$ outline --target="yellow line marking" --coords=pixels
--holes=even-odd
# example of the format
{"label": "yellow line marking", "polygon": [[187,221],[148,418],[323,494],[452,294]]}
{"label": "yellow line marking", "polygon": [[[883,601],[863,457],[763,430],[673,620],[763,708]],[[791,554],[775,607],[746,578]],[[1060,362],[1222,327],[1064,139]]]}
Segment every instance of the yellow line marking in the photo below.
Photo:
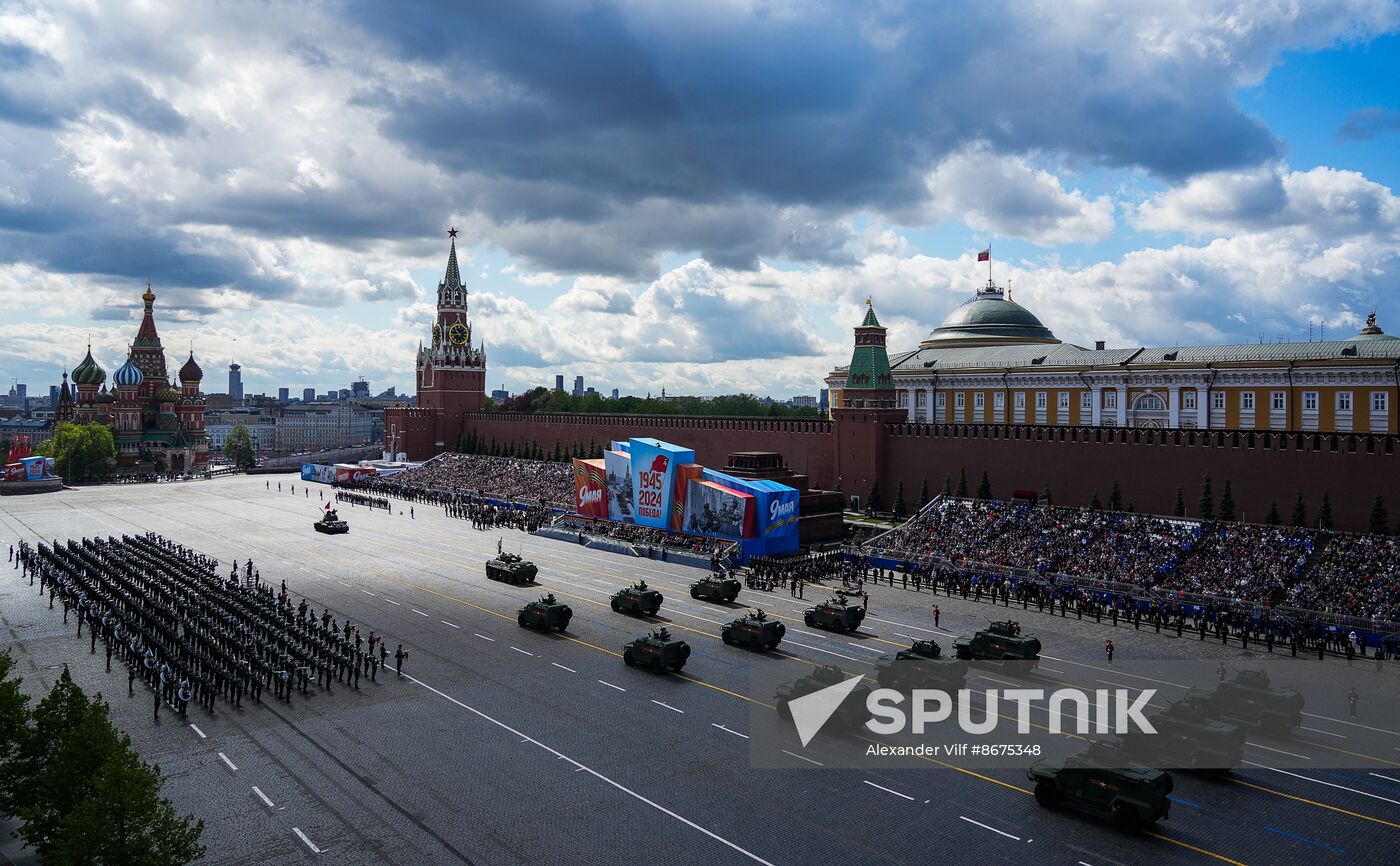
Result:
{"label": "yellow line marking", "polygon": [[1231,782],[1277,796],[1300,802],[1350,816],[1373,822],[1396,829],[1400,829],[1400,823],[1396,823],[1302,797],[1280,791],[1229,776]]}

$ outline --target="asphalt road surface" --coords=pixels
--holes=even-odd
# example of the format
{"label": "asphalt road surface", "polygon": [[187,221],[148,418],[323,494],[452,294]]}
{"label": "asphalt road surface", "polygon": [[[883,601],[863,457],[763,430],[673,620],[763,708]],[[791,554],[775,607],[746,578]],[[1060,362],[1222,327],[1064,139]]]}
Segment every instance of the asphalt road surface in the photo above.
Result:
{"label": "asphalt road surface", "polygon": [[[324,537],[311,529],[322,504],[282,475],[283,493],[264,489],[265,477],[95,488],[0,501],[0,544],[153,531],[229,563],[251,557],[265,582],[287,581],[290,594],[412,650],[401,679],[390,670],[355,691],[339,686],[285,702],[191,711],[186,721],[168,711],[153,725],[148,693],[126,696],[124,670],[104,673],[104,662],[15,571],[0,571],[0,619],[31,693],[46,691],[65,662],[84,689],[102,692],[143,757],[160,764],[177,807],[205,819],[208,863],[470,864],[868,864],[1028,862],[1096,866],[1180,863],[1393,863],[1400,848],[1400,735],[1370,770],[1329,770],[1322,752],[1308,769],[1270,770],[1269,745],[1251,737],[1246,767],[1221,780],[1177,773],[1171,817],[1149,833],[1129,837],[1094,819],[1037,807],[1022,769],[766,770],[749,767],[749,668],[778,657],[723,645],[718,629],[746,604],[759,604],[789,626],[779,654],[869,674],[875,658],[925,636],[943,642],[984,623],[991,606],[940,596],[941,628],[933,628],[928,593],[871,587],[871,612],[858,634],[839,635],[806,628],[799,612],[826,592],[809,586],[805,602],[778,593],[744,592],[732,607],[691,600],[686,589],[697,571],[508,531],[480,532],[427,506],[396,503],[394,513],[343,506],[350,534]],[[1120,658],[1240,658],[1240,648],[1039,614],[1032,610],[1014,615],[1043,641],[1045,666],[1068,676],[1103,674],[1102,639],[1112,636]],[[682,674],[661,676],[622,664],[621,646],[661,622],[693,647]],[[1343,706],[1308,708],[1309,741],[1346,749],[1350,731],[1395,725],[1366,717],[1364,702],[1356,719]],[[544,635],[517,627],[516,609],[549,590],[575,610],[567,635]],[[500,540],[540,566],[538,585],[515,587],[485,580],[483,566]],[[641,577],[666,593],[660,615],[647,622],[608,609],[608,594]]]}

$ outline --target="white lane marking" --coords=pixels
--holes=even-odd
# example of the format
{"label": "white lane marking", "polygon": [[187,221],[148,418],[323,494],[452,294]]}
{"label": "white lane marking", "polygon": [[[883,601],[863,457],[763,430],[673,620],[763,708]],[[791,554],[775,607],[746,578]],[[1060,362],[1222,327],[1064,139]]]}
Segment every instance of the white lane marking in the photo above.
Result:
{"label": "white lane marking", "polygon": [[672,711],[683,715],[685,711],[684,711],[663,702],[659,701],[653,699],[651,702]]}
{"label": "white lane marking", "polygon": [[384,600],[391,604],[398,606],[402,605],[398,602],[393,600],[386,597]]}
{"label": "white lane marking", "polygon": [[515,651],[519,653],[524,654],[528,656],[534,657],[534,654],[524,650],[517,647],[511,646],[510,648]]}
{"label": "white lane marking", "polygon": [[258,786],[252,786],[252,791],[270,808],[274,808],[274,803],[262,792]]}
{"label": "white lane marking", "polygon": [[799,634],[819,639],[827,639],[827,636],[806,631],[792,627],[791,627],[786,630],[790,633]]}
{"label": "white lane marking", "polygon": [[1003,685],[1014,688],[1020,688],[1017,684],[984,675],[978,675],[976,678]]}
{"label": "white lane marking", "polygon": [[735,851],[764,866],[775,866],[771,862],[667,808],[555,749],[484,713],[442,692],[411,676],[404,675],[411,681],[504,730],[509,732],[575,766],[578,771],[586,772],[616,789],[717,841]]}
{"label": "white lane marking", "polygon": [[847,660],[867,664],[871,663],[867,660],[861,659],[837,652],[828,650],[822,648],[799,643],[790,640],[785,642],[785,645],[802,647],[808,649],[836,656]]}
{"label": "white lane marking", "polygon": [[964,816],[959,816],[961,820],[965,821],[1016,841],[1021,841],[1020,837],[1011,834]]}
{"label": "white lane marking", "polygon": [[1392,782],[1400,783],[1400,779],[1397,779],[1382,775],[1378,773],[1372,772],[1368,774],[1377,778]]}
{"label": "white lane marking", "polygon": [[1332,732],[1300,725],[1300,729],[1335,737],[1345,739],[1346,735],[1337,734]]}
{"label": "white lane marking", "polygon": [[1145,680],[1188,690],[1190,686],[1180,684],[1141,675],[1134,674],[1123,671],[1048,655],[1041,654],[1040,658],[1047,659],[1089,668],[1100,671],[1133,678]]}
{"label": "white lane marking", "polygon": [[310,849],[314,853],[321,854],[321,850],[297,827],[293,827],[294,832]]}
{"label": "white lane marking", "polygon": [[824,766],[823,763],[792,752],[784,749],[782,752],[788,755],[818,766]]}
{"label": "white lane marking", "polygon": [[1394,735],[1400,735],[1398,731],[1378,728],[1362,724],[1326,716],[1303,712],[1302,715],[1334,722],[1351,726]]}
{"label": "white lane marking", "polygon": [[872,648],[853,642],[847,642],[847,645],[878,654],[882,654],[884,650],[876,648]]}
{"label": "white lane marking", "polygon": [[1142,691],[1142,687],[1137,687],[1111,681],[1100,679],[1096,679],[1097,682],[1113,686],[1131,691]]}
{"label": "white lane marking", "polygon": [[899,632],[893,632],[897,636],[903,637],[907,639],[914,640],[913,636]]}
{"label": "white lane marking", "polygon": [[1258,744],[1250,741],[1246,741],[1246,745],[1256,748],[1278,753],[1303,760],[1311,760],[1310,757]]}
{"label": "white lane marking", "polygon": [[440,621],[445,625],[446,625],[455,629],[460,629],[460,626],[450,622],[446,621]]}
{"label": "white lane marking", "polygon": [[410,609],[415,613],[422,616],[426,617],[430,616],[426,613],[415,609]]}
{"label": "white lane marking", "polygon": [[190,726],[194,731],[201,739],[205,739],[206,736],[199,727],[191,722]]}
{"label": "white lane marking", "polygon": [[367,595],[374,596],[375,594],[369,591],[362,589],[358,590]]}
{"label": "white lane marking", "polygon": [[563,665],[556,662],[552,663],[552,665],[572,673],[577,673],[576,670]]}
{"label": "white lane marking", "polygon": [[863,780],[865,784],[875,788],[905,799],[911,801],[915,798],[877,784],[868,780]]}
{"label": "white lane marking", "polygon": [[930,628],[892,621],[869,615],[868,619],[884,623],[914,630],[950,636],[955,636],[955,633],[939,628]]}
{"label": "white lane marking", "polygon": [[1046,667],[1047,666],[1039,665],[1036,668],[1040,671],[1045,671],[1049,672],[1063,675],[1064,671],[1059,670]]}
{"label": "white lane marking", "polygon": [[340,583],[345,586],[349,587],[351,585],[350,584],[344,581],[337,580],[338,583]]}
{"label": "white lane marking", "polygon": [[478,633],[474,633],[474,635],[481,639],[486,640],[491,642],[495,642],[495,639]]}
{"label": "white lane marking", "polygon": [[230,770],[234,771],[238,770],[237,766],[222,752],[217,752],[218,755],[229,768]]}
{"label": "white lane marking", "polygon": [[298,565],[298,568],[303,571],[308,571],[308,569],[304,566]]}
{"label": "white lane marking", "polygon": [[1272,767],[1269,767],[1249,761],[1242,762],[1247,763],[1257,767],[1293,777],[1302,780],[1346,791],[1363,796],[1369,797],[1400,806],[1400,800],[1395,800],[1352,788]]}
{"label": "white lane marking", "polygon": [[1078,866],[1092,866],[1094,865],[1081,860],[1082,861],[1078,861]]}
{"label": "white lane marking", "polygon": [[602,680],[597,680],[599,683],[614,689],[625,692],[628,691],[624,688]]}
{"label": "white lane marking", "polygon": [[728,728],[724,725],[716,723],[711,723],[711,726],[726,732],[745,739],[751,739],[748,735],[738,732]]}

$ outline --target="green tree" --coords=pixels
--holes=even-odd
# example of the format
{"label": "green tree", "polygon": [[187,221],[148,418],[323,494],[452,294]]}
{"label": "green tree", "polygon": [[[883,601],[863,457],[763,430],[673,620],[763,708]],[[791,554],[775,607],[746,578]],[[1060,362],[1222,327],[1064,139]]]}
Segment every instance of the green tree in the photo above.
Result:
{"label": "green tree", "polygon": [[967,481],[965,468],[960,470],[960,478],[957,489],[956,495],[961,498],[966,498],[968,495],[969,489]]}
{"label": "green tree", "polygon": [[1302,528],[1307,526],[1307,513],[1303,495],[1300,490],[1297,495],[1297,499],[1293,508],[1290,522],[1291,526],[1298,528]]}
{"label": "green tree", "polygon": [[1186,507],[1184,501],[1182,488],[1178,487],[1175,501],[1173,509],[1173,515],[1180,517],[1186,516]]}
{"label": "green tree", "polygon": [[872,484],[867,500],[866,505],[867,510],[871,512],[879,511],[883,505],[880,492],[878,478]]}
{"label": "green tree", "polygon": [[979,500],[988,500],[992,499],[992,492],[988,474],[984,469],[977,489],[976,496]]}
{"label": "green tree", "polygon": [[10,778],[26,736],[30,717],[29,700],[21,689],[22,677],[11,677],[15,663],[10,649],[0,650],[0,814],[12,814],[21,801],[13,798],[20,793],[18,779]]}
{"label": "green tree", "polygon": [[1052,491],[1049,485],[1047,484],[1042,491],[1040,498],[1041,505],[1053,505]]}
{"label": "green tree", "polygon": [[1108,506],[1111,511],[1122,511],[1123,500],[1120,486],[1117,480],[1114,480],[1111,489],[1108,500]]}
{"label": "green tree", "polygon": [[1319,529],[1329,531],[1333,529],[1333,513],[1328,492],[1324,491],[1321,504],[1319,509],[1318,524]]}
{"label": "green tree", "polygon": [[1232,492],[1231,481],[1226,479],[1219,505],[1219,519],[1224,522],[1234,522],[1236,519],[1235,505]]}
{"label": "green tree", "polygon": [[181,866],[203,857],[206,848],[199,842],[204,826],[202,820],[178,815],[170,801],[159,794],[164,783],[158,767],[146,765],[127,745],[107,755],[95,774],[86,797],[61,821],[52,843],[56,862],[68,864],[111,864],[115,866]]}
{"label": "green tree", "polygon": [[946,497],[952,496],[953,492],[953,487],[950,474],[946,474],[942,490],[942,494]]}
{"label": "green tree", "polygon": [[237,468],[245,470],[256,466],[256,450],[251,433],[246,425],[239,423],[232,428],[225,439],[222,452],[226,459]]}
{"label": "green tree", "polygon": [[927,476],[924,476],[922,482],[920,496],[917,508],[918,511],[922,511],[930,502],[929,482]]}
{"label": "green tree", "polygon": [[1276,501],[1271,501],[1269,510],[1266,515],[1265,520],[1266,525],[1277,526],[1281,524],[1281,516]]}
{"label": "green tree", "polygon": [[897,492],[892,507],[893,516],[898,519],[903,519],[908,517],[908,511],[904,496],[904,486],[902,478],[897,485]]}
{"label": "green tree", "polygon": [[1374,498],[1369,520],[1369,532],[1379,535],[1385,535],[1389,533],[1388,513],[1382,496],[1378,495]]}
{"label": "green tree", "polygon": [[1214,501],[1210,474],[1203,477],[1199,505],[1199,516],[1204,521],[1211,521],[1215,518]]}
{"label": "green tree", "polygon": [[70,481],[84,481],[101,480],[109,476],[116,467],[116,448],[111,428],[101,423],[80,424],[69,422],[59,422],[52,437],[35,448],[36,454],[55,458],[57,474]]}
{"label": "green tree", "polygon": [[1102,505],[1097,493],[1094,493],[1091,497],[1089,504],[1089,508],[1102,511]]}

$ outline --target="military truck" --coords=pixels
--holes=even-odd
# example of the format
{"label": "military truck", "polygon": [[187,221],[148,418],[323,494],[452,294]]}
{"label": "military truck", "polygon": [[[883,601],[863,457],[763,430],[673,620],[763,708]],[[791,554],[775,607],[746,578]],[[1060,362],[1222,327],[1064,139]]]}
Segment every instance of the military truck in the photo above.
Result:
{"label": "military truck", "polygon": [[915,640],[909,649],[876,658],[877,680],[882,687],[891,688],[899,687],[941,689],[950,693],[965,686],[968,663],[964,660],[942,656],[941,647],[935,640]]}
{"label": "military truck", "polygon": [[838,591],[835,595],[804,612],[804,621],[807,626],[833,630],[839,632],[853,631],[858,630],[865,616],[866,611],[864,606],[854,603],[845,593]]}
{"label": "military truck", "polygon": [[623,660],[627,665],[648,667],[659,674],[669,670],[677,673],[682,669],[691,652],[690,646],[683,640],[673,637],[664,626],[646,635],[641,636],[623,646]]}
{"label": "military truck", "polygon": [[348,523],[339,519],[336,509],[329,509],[312,525],[316,531],[327,534],[343,534],[349,531]]}
{"label": "military truck", "polygon": [[1010,660],[1038,662],[1041,642],[1033,636],[1021,634],[1019,623],[1014,621],[989,621],[989,628],[977,630],[971,637],[966,635],[955,638],[954,647],[957,658],[967,660],[998,661]]}
{"label": "military truck", "polygon": [[611,598],[611,607],[614,612],[625,613],[636,616],[651,616],[656,614],[662,605],[663,597],[662,592],[648,587],[645,581],[640,581],[613,594]]}
{"label": "military truck", "polygon": [[1038,762],[1028,770],[1027,777],[1034,785],[1034,797],[1042,807],[1052,809],[1065,807],[1110,820],[1122,831],[1131,832],[1143,830],[1168,817],[1173,780],[1168,772],[1133,764],[1114,744],[1094,743],[1085,752],[1069,757]]}
{"label": "military truck", "polygon": [[768,618],[764,610],[756,609],[752,614],[748,613],[722,626],[721,635],[723,642],[727,644],[736,644],[750,648],[771,650],[777,647],[785,633],[785,625],[777,620]]}
{"label": "military truck", "polygon": [[538,569],[533,562],[523,560],[519,555],[505,552],[485,564],[487,579],[519,585],[533,582],[538,573]]}
{"label": "military truck", "polygon": [[718,574],[710,574],[690,585],[690,594],[693,599],[704,599],[712,602],[729,603],[734,602],[742,588],[742,584],[738,579],[725,577]]}
{"label": "military truck", "polygon": [[556,630],[561,632],[566,630],[572,615],[572,610],[567,604],[557,601],[552,592],[539,599],[528,603],[518,613],[518,622],[521,627],[533,628],[545,632]]}
{"label": "military truck", "polygon": [[[849,676],[836,665],[816,665],[811,673],[798,679],[791,684],[785,683],[779,685],[775,694],[776,713],[785,720],[792,720],[792,715],[789,703],[845,681]],[[854,687],[852,691],[842,702],[822,729],[833,731],[856,731],[869,716],[865,706],[870,692],[869,687],[862,682]]]}
{"label": "military truck", "polygon": [[1191,689],[1182,698],[1148,719],[1156,734],[1134,731],[1121,736],[1122,749],[1132,762],[1161,769],[1193,770],[1212,773],[1224,773],[1239,766],[1243,758],[1245,734],[1240,726],[1221,720],[1215,711],[1210,691]]}
{"label": "military truck", "polygon": [[1262,670],[1240,670],[1233,679],[1220,682],[1211,697],[1212,706],[1222,719],[1277,736],[1287,735],[1301,724],[1304,698],[1297,690],[1272,688],[1267,673]]}

